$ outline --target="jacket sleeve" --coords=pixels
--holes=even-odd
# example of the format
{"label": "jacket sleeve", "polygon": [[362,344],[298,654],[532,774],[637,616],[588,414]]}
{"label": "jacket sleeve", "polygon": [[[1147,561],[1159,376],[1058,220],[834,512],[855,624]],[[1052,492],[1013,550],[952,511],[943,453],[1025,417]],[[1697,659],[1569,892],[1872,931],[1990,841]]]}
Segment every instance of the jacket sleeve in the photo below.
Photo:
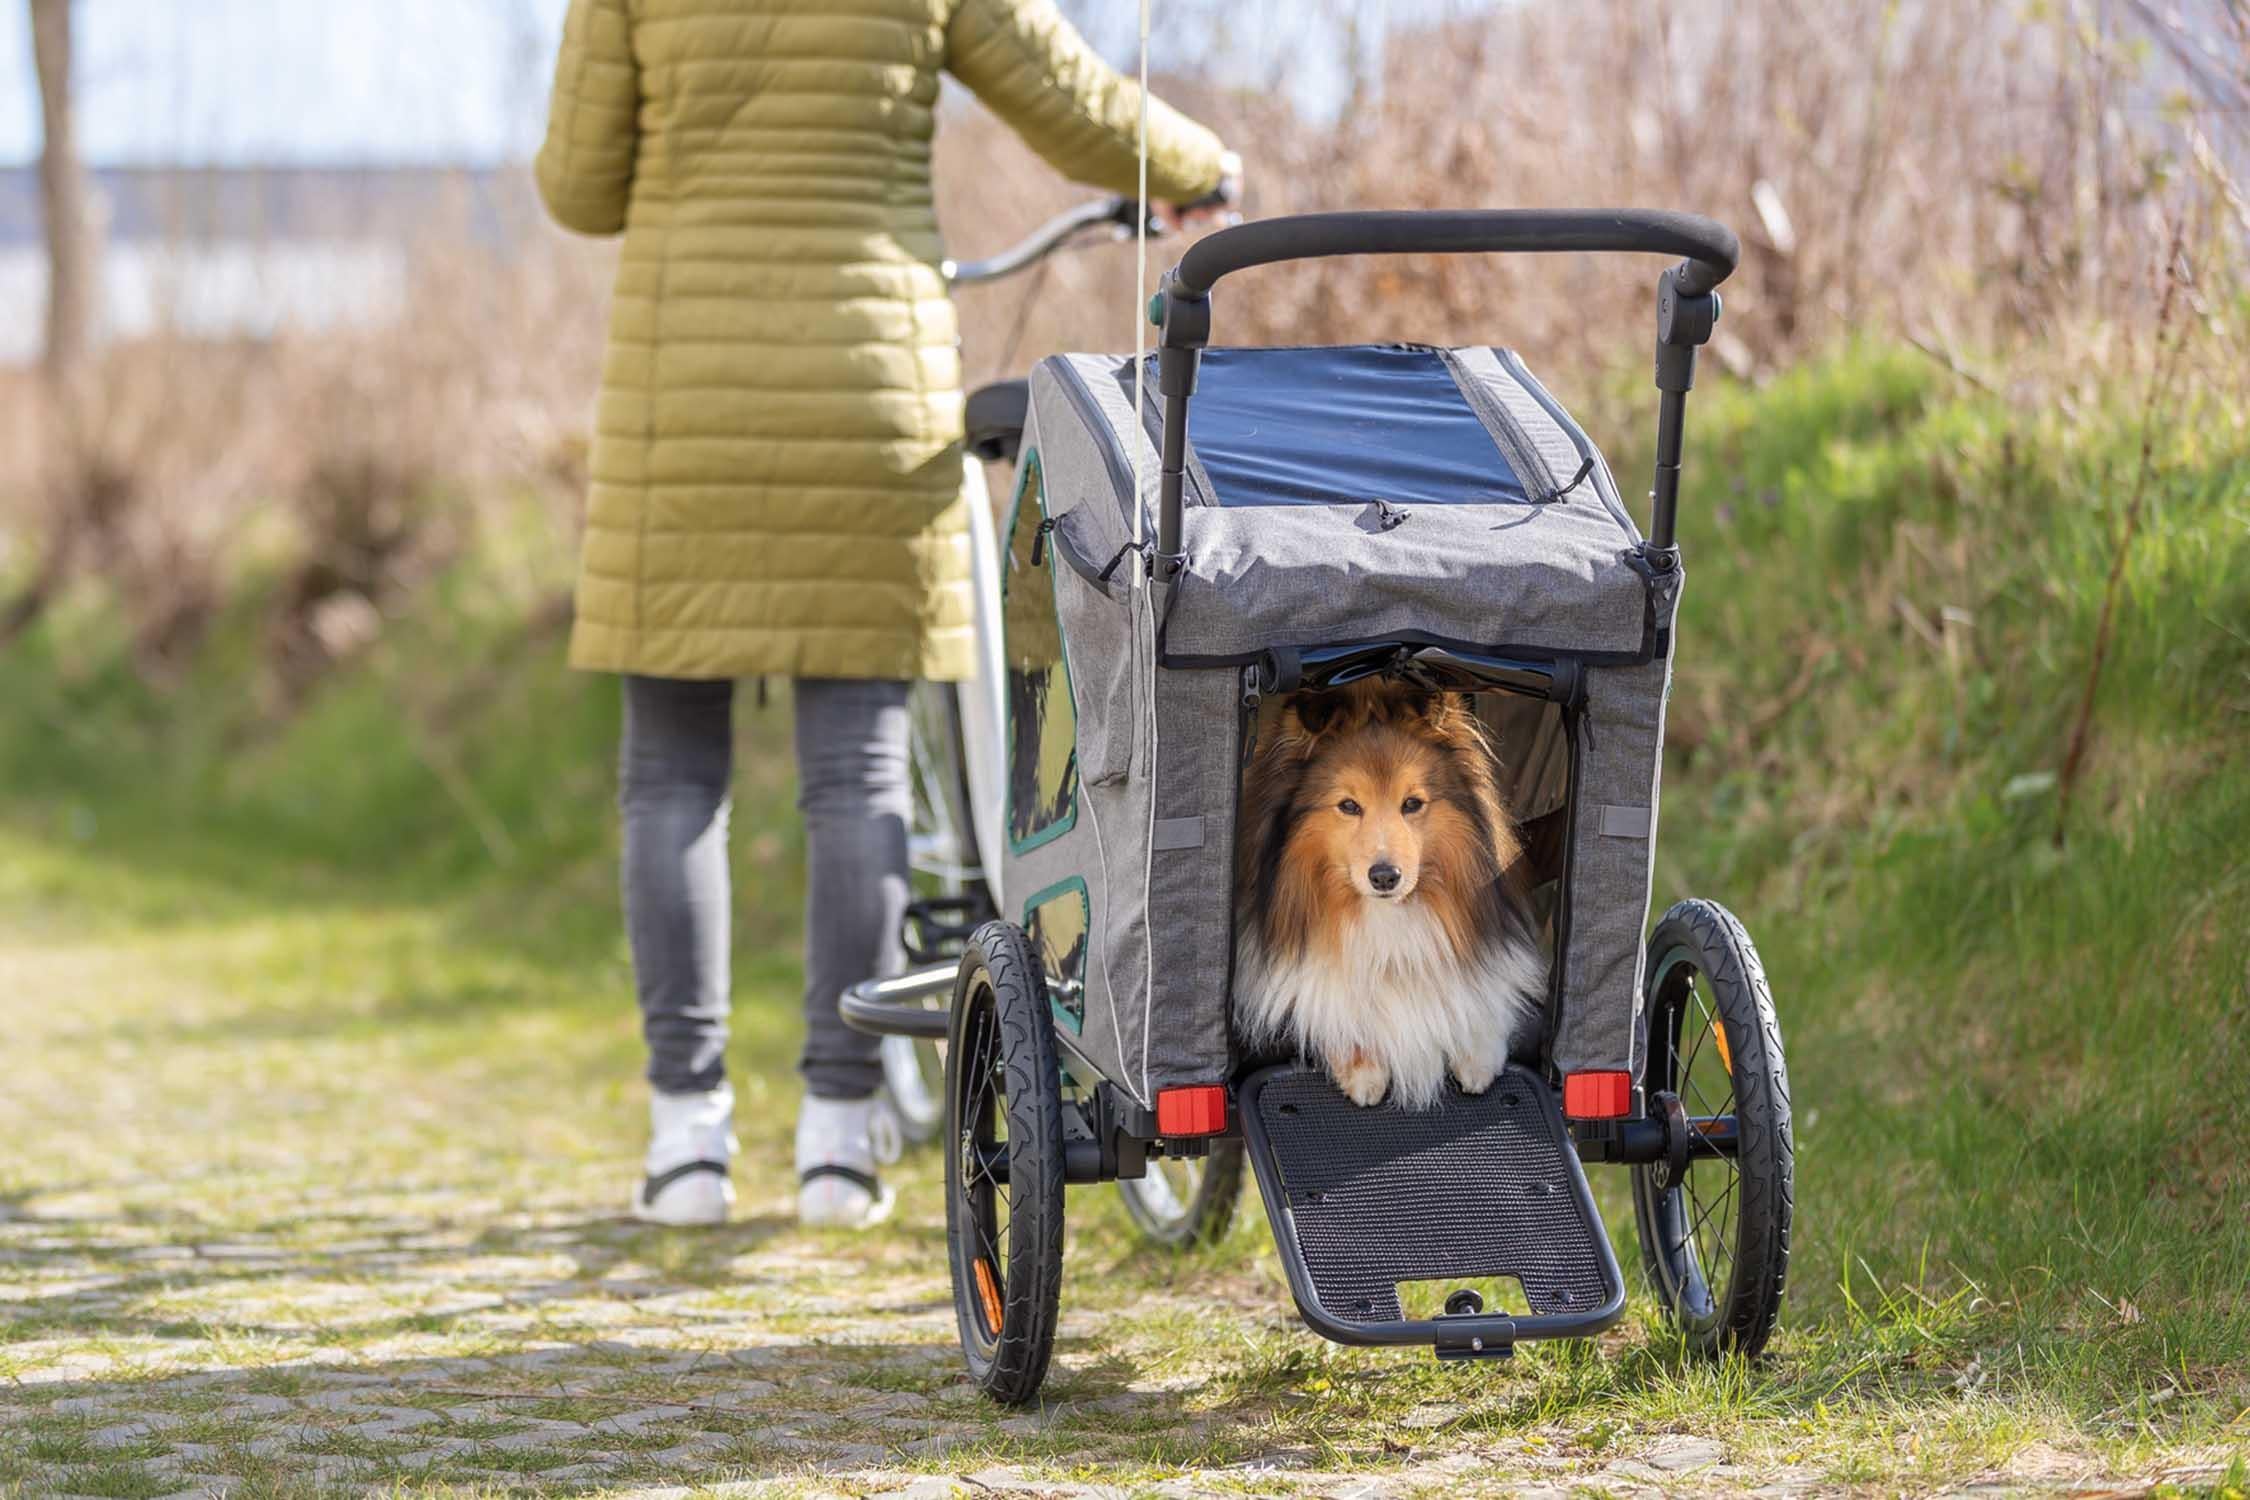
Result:
{"label": "jacket sleeve", "polygon": [[[1049,0],[960,0],[947,32],[948,69],[1057,170],[1073,179],[1105,191],[1129,195],[1137,190],[1140,89],[1102,61]],[[1149,101],[1149,194],[1158,201],[1192,200],[1217,188],[1222,174],[1220,140],[1207,129],[1154,98]]]}
{"label": "jacket sleeve", "polygon": [[624,228],[637,151],[639,74],[632,52],[627,0],[570,0],[559,54],[546,135],[534,166],[540,195],[554,218],[565,227],[587,234],[615,234]]}

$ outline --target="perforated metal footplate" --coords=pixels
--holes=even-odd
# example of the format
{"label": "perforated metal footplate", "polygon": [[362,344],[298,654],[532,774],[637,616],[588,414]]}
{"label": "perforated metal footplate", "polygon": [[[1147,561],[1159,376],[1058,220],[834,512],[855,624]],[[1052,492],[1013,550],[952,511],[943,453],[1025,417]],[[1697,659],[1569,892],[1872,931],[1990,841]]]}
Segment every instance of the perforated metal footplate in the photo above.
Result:
{"label": "perforated metal footplate", "polygon": [[1353,1104],[1319,1071],[1288,1065],[1263,1070],[1245,1081],[1238,1092],[1252,1158],[1300,1306],[1322,1332],[1356,1341],[1405,1342],[1435,1337],[1453,1318],[1406,1322],[1396,1288],[1402,1282],[1499,1276],[1519,1278],[1533,1317],[1516,1319],[1513,1337],[1589,1333],[1613,1320],[1622,1307],[1622,1280],[1552,1092],[1534,1072],[1513,1066],[1481,1096],[1450,1089],[1438,1106],[1414,1113],[1387,1102],[1370,1108]]}

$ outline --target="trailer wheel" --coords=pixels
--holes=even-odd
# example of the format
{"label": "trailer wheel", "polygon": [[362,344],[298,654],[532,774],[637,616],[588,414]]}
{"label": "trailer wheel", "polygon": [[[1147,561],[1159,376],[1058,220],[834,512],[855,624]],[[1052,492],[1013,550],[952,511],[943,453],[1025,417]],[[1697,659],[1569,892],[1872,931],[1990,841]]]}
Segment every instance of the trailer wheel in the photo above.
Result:
{"label": "trailer wheel", "polygon": [[1632,1169],[1636,1218],[1648,1276],[1673,1323],[1696,1353],[1757,1355],[1767,1343],[1779,1315],[1788,1264],[1794,1200],[1794,1152],[1789,1089],[1777,1016],[1759,957],[1738,919],[1716,903],[1691,898],[1666,911],[1650,940],[1645,1012],[1649,1035],[1643,1083],[1652,1106],[1669,1108],[1683,1121],[1733,1116],[1736,1155],[1692,1154],[1679,1174],[1664,1160]]}
{"label": "trailer wheel", "polygon": [[1022,930],[998,919],[978,928],[969,941],[956,990],[946,1059],[947,1229],[957,1323],[969,1374],[984,1394],[1018,1407],[1036,1400],[1053,1348],[1061,1279],[1064,1177],[1060,1076],[1043,971]]}

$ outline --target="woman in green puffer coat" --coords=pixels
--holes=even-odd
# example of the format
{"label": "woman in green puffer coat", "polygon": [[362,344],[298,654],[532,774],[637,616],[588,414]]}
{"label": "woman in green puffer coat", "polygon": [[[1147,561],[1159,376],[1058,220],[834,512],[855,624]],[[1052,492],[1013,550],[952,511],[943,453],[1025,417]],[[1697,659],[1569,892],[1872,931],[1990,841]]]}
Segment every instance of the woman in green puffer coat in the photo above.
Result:
{"label": "woman in green puffer coat", "polygon": [[[1045,0],[684,0],[571,0],[537,180],[550,212],[569,229],[624,236],[597,414],[571,662],[624,675],[624,902],[650,1061],[652,1138],[634,1210],[659,1222],[716,1222],[731,1204],[732,1097],[725,1081],[730,899],[725,855],[734,678],[791,676],[808,867],[805,1100],[797,1135],[800,1216],[814,1223],[868,1223],[888,1204],[875,1178],[877,1052],[835,1016],[842,986],[896,967],[907,883],[906,681],[966,676],[973,656],[968,535],[960,494],[962,418],[957,324],[944,280],[929,168],[942,71],[954,74],[1066,176],[1115,193],[1136,189],[1140,93],[1103,63]],[[1159,201],[1192,202],[1220,187],[1227,159],[1213,134],[1152,100],[1148,109],[1148,190]]]}

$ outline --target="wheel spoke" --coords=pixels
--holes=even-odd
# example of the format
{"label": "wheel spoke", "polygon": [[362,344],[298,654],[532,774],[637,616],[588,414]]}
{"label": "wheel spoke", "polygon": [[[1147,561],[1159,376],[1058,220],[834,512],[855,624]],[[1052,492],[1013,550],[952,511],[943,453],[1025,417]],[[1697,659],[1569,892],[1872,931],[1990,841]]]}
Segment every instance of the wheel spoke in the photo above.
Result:
{"label": "wheel spoke", "polygon": [[995,1277],[1004,1280],[1004,1262],[1000,1257],[985,1214],[977,1213],[972,1215],[975,1222],[978,1239],[984,1255],[993,1264]]}
{"label": "wheel spoke", "polygon": [[[1672,1247],[1675,1252],[1694,1242],[1697,1229],[1708,1210],[1701,1195],[1697,1192],[1695,1174],[1690,1170],[1675,1185],[1673,1191],[1685,1199],[1685,1209],[1682,1215],[1684,1227]],[[1699,1268],[1702,1260],[1698,1254]]]}
{"label": "wheel spoke", "polygon": [[[1690,1225],[1688,1233],[1689,1238],[1695,1239],[1713,1211],[1732,1199],[1733,1193],[1729,1190],[1712,1199],[1708,1205],[1701,1206]],[[1691,1204],[1700,1204],[1701,1200],[1690,1187]],[[1698,1249],[1701,1242],[1697,1239]]]}
{"label": "wheel spoke", "polygon": [[[1703,1004],[1691,971],[1686,982],[1685,998],[1692,1002],[1706,1024],[1696,1029],[1686,1057],[1682,1063],[1682,1076],[1691,1071],[1696,1058],[1700,1056],[1703,1038],[1707,1034],[1709,1015]],[[1680,1031],[1687,1031],[1687,1007],[1683,1005],[1680,1011]]]}
{"label": "wheel spoke", "polygon": [[1675,1254],[1690,1244],[1693,1238],[1696,1215],[1701,1200],[1695,1194],[1691,1179],[1684,1179],[1673,1187],[1673,1194],[1686,1198],[1685,1210],[1681,1216],[1682,1228],[1669,1248]]}
{"label": "wheel spoke", "polygon": [[964,1115],[961,1140],[958,1146],[962,1153],[964,1181],[969,1182],[972,1171],[976,1182],[988,1188],[994,1185],[985,1153],[988,1144],[991,1097],[990,1075],[985,1063],[989,1030],[989,1011],[981,1007],[972,1014],[973,1027],[962,1062],[969,1073],[970,1096]]}
{"label": "wheel spoke", "polygon": [[963,1060],[964,1067],[970,1071],[972,1089],[966,1123],[968,1129],[982,1134],[989,1140],[995,1138],[993,1119],[996,1109],[996,1092],[995,1079],[999,1066],[995,1032],[996,1024],[990,1003],[978,1008],[975,1016],[976,1028],[968,1055]]}
{"label": "wheel spoke", "polygon": [[[1691,984],[1687,997],[1694,1001],[1700,1024],[1694,1028],[1694,1040],[1681,1073],[1681,1088],[1693,1091],[1699,1104],[1703,1103],[1701,1091],[1694,1082],[1694,1062],[1701,1056],[1703,1040],[1710,1034],[1713,1023],[1709,1012],[1704,1006],[1699,994]],[[1681,1024],[1683,1031],[1688,1025],[1688,1016],[1682,1007]],[[1713,1113],[1706,1107],[1701,1112]]]}

